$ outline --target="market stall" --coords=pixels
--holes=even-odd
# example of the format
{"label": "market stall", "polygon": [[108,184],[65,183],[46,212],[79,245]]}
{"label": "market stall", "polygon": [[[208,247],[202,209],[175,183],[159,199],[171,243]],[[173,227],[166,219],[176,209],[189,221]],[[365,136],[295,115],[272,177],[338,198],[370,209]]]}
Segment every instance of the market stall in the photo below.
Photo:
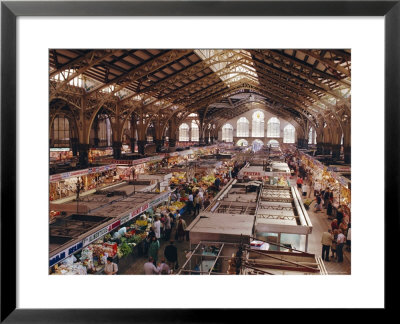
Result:
{"label": "market stall", "polygon": [[103,166],[68,172],[50,175],[49,201],[53,201],[65,198],[72,198],[76,196],[78,189],[81,194],[91,190],[104,187],[114,183],[118,182],[118,178],[116,176],[116,165],[111,164]]}
{"label": "market stall", "polygon": [[[49,266],[61,265],[65,259],[69,259],[63,265],[65,274],[66,267],[72,255],[78,260],[72,266],[77,267],[77,262],[87,267],[88,273],[98,273],[104,265],[105,256],[118,257],[118,263],[124,257],[132,254],[140,254],[143,250],[140,244],[147,235],[147,231],[152,222],[153,216],[157,208],[167,208],[170,192],[160,194],[149,192],[138,192],[134,190],[132,185],[126,185],[112,192],[105,191],[87,197],[86,201],[79,202],[88,209],[88,213],[84,215],[77,214],[63,215],[50,224],[50,255]],[[139,218],[144,212],[147,216]]]}
{"label": "market stall", "polygon": [[[301,197],[296,187],[272,186],[267,185],[262,187],[256,218],[255,228],[256,236],[269,242],[280,244],[284,244],[302,251],[307,251],[308,247],[308,235],[312,233],[312,224],[302,202]],[[272,246],[271,249],[276,249],[276,246]]]}

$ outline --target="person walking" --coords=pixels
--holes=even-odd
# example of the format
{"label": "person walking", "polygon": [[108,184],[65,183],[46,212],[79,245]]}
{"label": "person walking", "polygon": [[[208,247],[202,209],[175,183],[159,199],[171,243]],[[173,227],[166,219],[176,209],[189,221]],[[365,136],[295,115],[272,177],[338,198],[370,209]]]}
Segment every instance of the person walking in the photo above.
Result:
{"label": "person walking", "polygon": [[321,240],[322,246],[322,258],[323,260],[328,262],[330,261],[329,256],[331,245],[332,247],[333,235],[331,229],[328,229],[328,231],[323,232]]}
{"label": "person walking", "polygon": [[177,249],[175,245],[173,240],[171,240],[169,245],[166,246],[164,250],[164,256],[169,264],[169,265],[171,269],[175,269],[178,268],[178,260]]}
{"label": "person walking", "polygon": [[166,275],[170,274],[170,268],[166,262],[165,263],[165,259],[162,259],[160,264],[159,266],[160,274],[162,275]]}
{"label": "person walking", "polygon": [[153,227],[155,235],[155,237],[158,239],[156,240],[160,239],[161,233],[161,224],[160,217],[157,215],[155,218],[155,223],[154,221]]}
{"label": "person walking", "polygon": [[171,218],[169,214],[167,214],[165,215],[164,226],[164,237],[167,242],[170,238],[171,230],[172,229],[171,222]]}
{"label": "person walking", "polygon": [[201,199],[199,194],[197,193],[195,198],[194,199],[194,203],[195,209],[194,214],[195,216],[199,214],[200,213],[201,205]]}
{"label": "person walking", "polygon": [[323,200],[324,198],[324,208],[327,209],[330,195],[330,192],[329,188],[327,188],[324,193]]}
{"label": "person walking", "polygon": [[301,176],[300,175],[297,179],[296,184],[297,182],[297,186],[300,192],[301,192],[303,183],[303,180]]}
{"label": "person walking", "polygon": [[315,209],[314,211],[315,213],[319,211],[322,211],[322,201],[321,196],[317,194],[316,199]]}
{"label": "person walking", "polygon": [[336,229],[334,230],[333,231],[333,239],[331,247],[332,255],[331,254],[331,259],[336,259],[337,257],[337,242],[338,230]]}
{"label": "person walking", "polygon": [[185,236],[186,222],[181,218],[183,217],[179,217],[178,223],[177,226],[177,238],[180,242],[184,240]]}
{"label": "person walking", "polygon": [[191,190],[188,196],[187,209],[187,211],[189,215],[193,213],[191,212],[194,212],[194,198],[192,193]]}
{"label": "person walking", "polygon": [[158,274],[160,273],[160,268],[156,267],[154,264],[154,259],[151,257],[149,257],[148,262],[147,261],[144,265],[144,271],[145,275],[149,275]]}
{"label": "person walking", "polygon": [[338,232],[339,233],[337,239],[337,254],[338,260],[336,261],[340,263],[343,262],[343,247],[346,239],[340,228]]}
{"label": "person walking", "polygon": [[149,257],[151,257],[153,258],[153,262],[155,267],[158,259],[158,251],[160,247],[160,244],[156,237],[153,237],[152,241],[149,248]]}
{"label": "person walking", "polygon": [[351,252],[351,223],[349,223],[348,226],[347,236],[346,243],[347,247],[347,251]]}

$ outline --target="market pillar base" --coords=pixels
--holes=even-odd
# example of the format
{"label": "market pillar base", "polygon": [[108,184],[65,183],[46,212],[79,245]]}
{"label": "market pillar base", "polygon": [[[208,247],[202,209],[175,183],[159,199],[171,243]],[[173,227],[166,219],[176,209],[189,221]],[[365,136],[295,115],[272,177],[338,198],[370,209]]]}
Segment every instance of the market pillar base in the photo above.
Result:
{"label": "market pillar base", "polygon": [[138,149],[138,153],[142,155],[146,154],[145,153],[145,149],[146,141],[140,140],[137,141]]}
{"label": "market pillar base", "polygon": [[71,143],[71,147],[73,156],[77,156],[78,152],[78,139],[76,138],[72,138],[70,139]]}
{"label": "market pillar base", "polygon": [[351,147],[349,146],[344,146],[344,161],[346,164],[350,164],[351,162]]}
{"label": "market pillar base", "polygon": [[331,144],[327,143],[323,143],[323,154],[326,155],[330,155],[331,153]]}
{"label": "market pillar base", "polygon": [[120,159],[121,157],[122,142],[113,142],[113,155],[114,159]]}
{"label": "market pillar base", "polygon": [[315,155],[322,155],[323,153],[323,144],[321,143],[317,143],[317,146]]}
{"label": "market pillar base", "polygon": [[136,140],[137,139],[131,138],[130,140],[130,144],[131,152],[133,153],[135,152]]}
{"label": "market pillar base", "polygon": [[206,137],[204,140],[205,144],[208,145],[209,143],[209,138]]}
{"label": "market pillar base", "polygon": [[156,138],[155,142],[156,146],[156,151],[157,153],[161,152],[161,151],[163,147],[163,140],[157,140]]}
{"label": "market pillar base", "polygon": [[94,146],[97,147],[99,146],[99,142],[100,142],[99,138],[94,138]]}
{"label": "market pillar base", "polygon": [[339,144],[333,144],[332,147],[332,159],[336,160],[340,160],[340,155],[341,145]]}
{"label": "market pillar base", "polygon": [[81,167],[87,167],[89,163],[88,158],[89,148],[89,144],[79,144],[78,146],[79,158],[79,162]]}

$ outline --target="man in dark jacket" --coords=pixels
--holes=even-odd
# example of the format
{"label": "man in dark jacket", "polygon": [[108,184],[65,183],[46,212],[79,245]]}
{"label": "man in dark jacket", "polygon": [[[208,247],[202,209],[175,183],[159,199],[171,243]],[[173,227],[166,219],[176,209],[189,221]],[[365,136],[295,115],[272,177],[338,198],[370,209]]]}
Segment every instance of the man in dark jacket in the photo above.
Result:
{"label": "man in dark jacket", "polygon": [[164,255],[168,262],[171,269],[174,269],[178,267],[177,258],[177,249],[175,245],[174,247],[174,241],[171,240],[169,245],[166,246],[164,251]]}

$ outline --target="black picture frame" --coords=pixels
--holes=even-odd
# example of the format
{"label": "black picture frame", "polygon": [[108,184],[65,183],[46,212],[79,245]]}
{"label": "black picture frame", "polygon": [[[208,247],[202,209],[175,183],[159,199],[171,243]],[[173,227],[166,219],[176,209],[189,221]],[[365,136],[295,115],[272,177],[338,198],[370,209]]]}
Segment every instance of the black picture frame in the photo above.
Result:
{"label": "black picture frame", "polygon": [[[1,322],[8,323],[74,323],[99,322],[103,323],[116,322],[120,323],[131,322],[215,322],[226,321],[228,317],[235,316],[238,310],[220,310],[212,315],[202,310],[185,310],[159,309],[155,310],[105,309],[101,310],[87,309],[16,309],[16,245],[11,243],[16,243],[16,126],[16,17],[21,16],[384,16],[385,22],[385,206],[385,255],[394,257],[394,247],[388,241],[398,234],[399,197],[398,183],[399,149],[400,65],[400,1],[262,1],[126,1],[122,2],[104,1],[5,1],[1,3],[1,253]],[[394,301],[387,297],[391,289],[398,280],[388,265],[389,260],[385,257],[385,308],[389,309]],[[189,291],[184,293],[183,297],[191,295]],[[367,153],[365,162],[372,154]]]}

